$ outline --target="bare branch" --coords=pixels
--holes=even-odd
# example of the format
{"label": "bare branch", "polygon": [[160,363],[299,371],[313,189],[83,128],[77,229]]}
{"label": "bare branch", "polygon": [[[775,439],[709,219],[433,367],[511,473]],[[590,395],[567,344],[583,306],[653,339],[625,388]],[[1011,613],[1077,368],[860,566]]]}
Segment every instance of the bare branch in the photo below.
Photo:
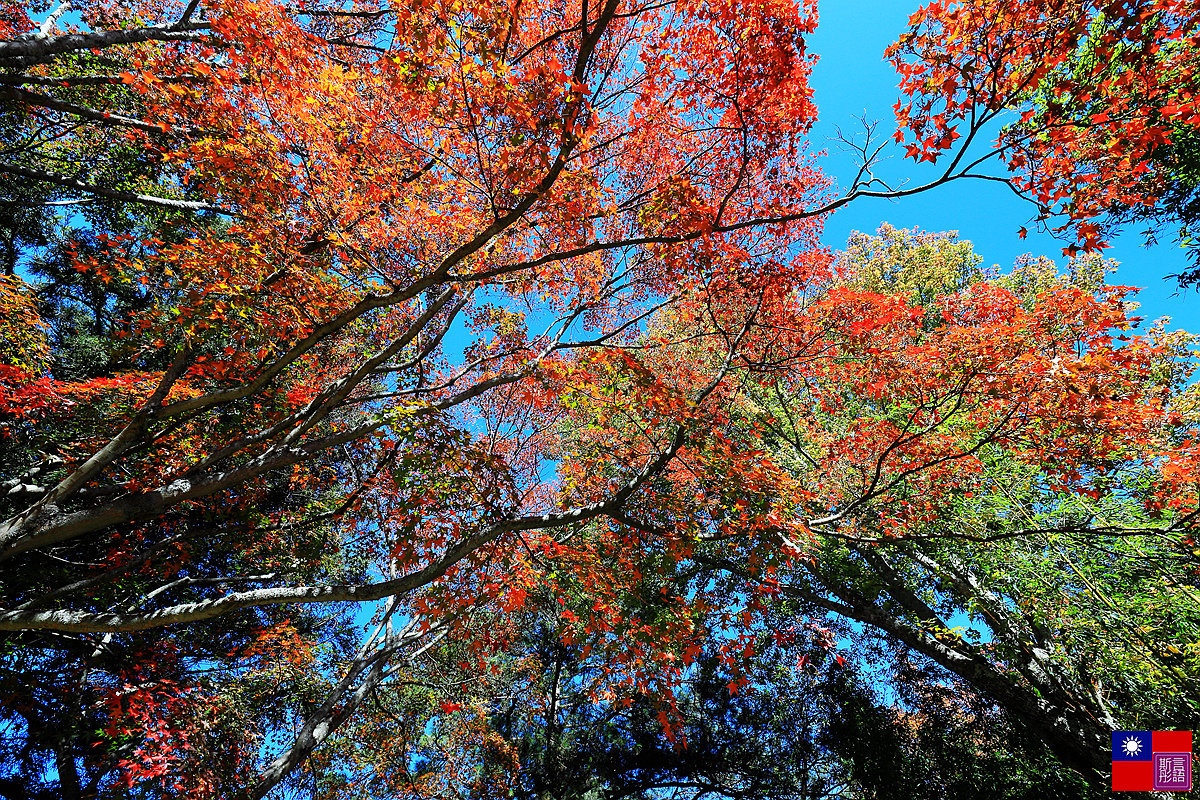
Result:
{"label": "bare branch", "polygon": [[176,42],[202,42],[210,37],[204,32],[211,27],[208,22],[188,23],[170,28],[159,26],[103,31],[84,34],[73,33],[41,38],[15,39],[0,43],[0,67],[7,69],[21,69],[41,62],[55,55],[74,51],[104,49],[117,45],[153,41]]}
{"label": "bare branch", "polygon": [[182,200],[158,196],[116,190],[88,183],[60,174],[0,161],[0,173],[5,173],[35,181],[49,183],[103,197],[151,206],[183,211],[208,211],[232,217],[241,217],[238,213],[228,209],[203,202]]}
{"label": "bare branch", "polygon": [[151,133],[173,133],[183,135],[192,135],[199,132],[199,128],[171,128],[115,113],[101,111],[96,109],[59,100],[49,96],[18,88],[0,88],[0,98],[75,115],[95,122],[133,128]]}

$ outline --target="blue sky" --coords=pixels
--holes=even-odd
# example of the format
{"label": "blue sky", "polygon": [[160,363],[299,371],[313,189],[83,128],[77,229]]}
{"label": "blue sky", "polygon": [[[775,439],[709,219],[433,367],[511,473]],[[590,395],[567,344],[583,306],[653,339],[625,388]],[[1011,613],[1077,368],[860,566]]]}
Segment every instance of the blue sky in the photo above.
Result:
{"label": "blue sky", "polygon": [[[823,168],[844,186],[853,178],[857,167],[833,139],[839,126],[846,133],[858,126],[857,116],[879,121],[883,136],[895,130],[892,106],[898,99],[897,74],[883,58],[884,49],[906,29],[908,16],[922,4],[922,0],[822,0],[819,6],[819,27],[809,39],[809,52],[821,56],[811,77],[820,119],[812,134],[813,146],[829,151]],[[863,198],[831,216],[826,225],[825,244],[837,250],[852,230],[873,231],[884,221],[898,227],[918,227],[931,231],[956,230],[973,244],[988,266],[996,263],[1007,270],[1018,255],[1029,253],[1054,257],[1060,264],[1062,243],[1044,234],[1035,233],[1029,223],[1032,208],[1001,184],[982,181],[963,181],[897,201]],[[1112,282],[1146,288],[1136,299],[1143,304],[1138,313],[1152,320],[1165,315],[1173,318],[1172,326],[1200,331],[1200,293],[1179,291],[1175,281],[1164,276],[1182,271],[1188,263],[1181,249],[1167,236],[1156,246],[1144,248],[1140,228],[1131,228],[1104,254],[1122,263]],[[920,168],[897,148],[890,148],[892,157],[879,172],[894,178],[909,176],[913,185],[928,179],[933,170]],[[1027,239],[1019,240],[1016,231],[1023,226],[1031,227]]]}

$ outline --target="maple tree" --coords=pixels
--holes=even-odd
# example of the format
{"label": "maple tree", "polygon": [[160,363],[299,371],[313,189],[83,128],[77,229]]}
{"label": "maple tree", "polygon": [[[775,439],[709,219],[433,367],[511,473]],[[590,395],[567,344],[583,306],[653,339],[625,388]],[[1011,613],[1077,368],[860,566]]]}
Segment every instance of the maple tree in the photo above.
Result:
{"label": "maple tree", "polygon": [[[1027,260],[1008,276],[978,269],[978,257],[953,237],[883,229],[879,237],[855,236],[831,284],[779,304],[747,345],[750,365],[739,392],[729,395],[725,432],[736,447],[763,447],[758,475],[742,485],[720,485],[708,469],[676,468],[604,523],[626,544],[615,549],[593,528],[572,535],[594,541],[598,557],[623,561],[608,585],[579,585],[565,575],[564,552],[546,551],[540,578],[528,591],[558,603],[557,634],[565,644],[646,657],[644,633],[683,597],[713,616],[671,635],[693,659],[710,645],[731,671],[731,692],[748,685],[736,672],[738,660],[758,651],[761,628],[786,636],[787,626],[761,623],[773,614],[832,615],[866,624],[947,671],[1008,714],[1099,791],[1107,782],[1104,742],[1111,727],[1168,725],[1196,707],[1196,672],[1193,540],[1197,500],[1188,465],[1194,456],[1194,389],[1189,388],[1191,336],[1154,329],[1135,336],[1124,289],[1105,286],[1102,260],[1082,257],[1062,276],[1047,259]],[[616,435],[636,435],[626,424],[588,430],[602,412],[589,404],[573,431],[587,443],[602,434],[603,456],[571,474],[601,475]],[[699,332],[679,317],[646,343],[695,342]],[[981,640],[949,621],[956,615],[969,616],[989,633]],[[658,549],[673,539],[686,548],[664,563]],[[636,618],[613,616],[613,606],[633,604]],[[596,671],[597,687],[612,679],[610,667]],[[576,444],[572,459],[595,455]],[[673,732],[668,704],[660,723]],[[699,349],[695,363],[717,365]]]}
{"label": "maple tree", "polygon": [[910,17],[910,29],[888,50],[909,100],[897,103],[898,141],[905,142],[910,156],[933,162],[949,150],[953,170],[963,155],[960,139],[976,137],[990,123],[1004,125],[991,150],[972,163],[971,168],[997,154],[1016,175],[1007,179],[1015,190],[1038,206],[1037,223],[1056,232],[1074,236],[1067,250],[1103,248],[1107,224],[1129,213],[1153,215],[1172,208],[1181,211],[1179,194],[1187,195],[1186,173],[1171,156],[1186,147],[1200,125],[1200,74],[1197,70],[1200,8],[1193,0],[1097,0],[1045,3],[1016,0],[945,0],[925,5]]}
{"label": "maple tree", "polygon": [[[857,384],[836,381],[827,389],[783,375],[757,398],[759,416],[769,415],[771,449],[806,483],[866,481],[885,488],[872,503],[861,489],[838,525],[816,530],[821,538],[813,556],[779,577],[781,596],[801,615],[830,615],[864,624],[944,669],[1012,715],[1101,792],[1108,781],[1106,743],[1110,729],[1171,727],[1200,709],[1194,501],[1164,509],[1159,493],[1172,470],[1158,461],[1180,444],[1189,451],[1195,423],[1195,387],[1190,381],[1195,336],[1154,327],[1116,349],[1090,336],[1077,299],[1089,295],[1117,299],[1124,291],[1105,287],[1106,264],[1096,256],[1080,257],[1064,276],[1046,259],[1026,260],[1007,276],[983,271],[969,245],[950,235],[900,231],[885,226],[876,237],[856,235],[841,256],[845,286],[894,291],[923,305],[913,345],[899,348],[854,341],[849,352],[886,360],[903,373],[962,368],[965,381],[982,379],[981,393],[940,395],[904,388],[898,374],[881,385],[873,368]],[[995,396],[1026,425],[1027,399],[988,388],[988,383],[1032,379],[1042,388],[1060,367],[1081,379],[1069,404],[1136,400],[1144,416],[1122,411],[1119,437],[1104,444],[1107,414],[1091,413],[1089,444],[1064,459],[1049,452],[1027,452],[1028,434],[978,437],[980,402]],[[976,442],[961,448],[951,473],[927,484],[930,473],[909,473],[901,450],[883,450],[872,472],[851,460],[840,470],[817,454],[832,437],[903,419],[909,431],[931,425],[954,437],[966,430]],[[918,351],[935,352],[954,339],[964,298],[990,284],[1019,304],[990,319],[1004,331],[988,348],[1021,335],[1022,317],[1031,313],[1052,337],[1041,344],[1016,343],[1020,369],[992,366],[973,379],[968,365],[985,351],[921,363]],[[1050,371],[1027,372],[1031,359],[1047,358]],[[1070,424],[1060,411],[1041,423],[1049,428]],[[1137,373],[1140,388],[1129,394],[1120,384]],[[1100,325],[1129,328],[1121,312]],[[1075,476],[1064,479],[1057,471],[1066,465]]]}
{"label": "maple tree", "polygon": [[1196,266],[1200,256],[1195,234],[1200,213],[1200,145],[1200,137],[1191,131],[1176,130],[1171,133],[1171,145],[1158,148],[1152,156],[1160,164],[1168,186],[1156,206],[1116,207],[1111,211],[1110,220],[1116,224],[1138,223],[1147,225],[1143,231],[1147,244],[1156,243],[1164,232],[1175,226],[1180,246],[1187,249],[1191,266],[1171,276],[1176,278],[1181,286],[1193,286],[1200,281],[1200,273]]}
{"label": "maple tree", "polygon": [[[71,261],[110,313],[96,315],[116,354],[100,375],[13,365],[4,382],[7,451],[5,628],[15,635],[13,701],[5,713],[25,719],[27,751],[53,752],[68,795],[192,780],[191,791],[267,793],[342,723],[413,642],[387,625],[359,651],[326,653],[324,698],[256,779],[243,774],[271,726],[245,725],[248,697],[263,702],[264,656],[311,665],[318,621],[278,606],[394,598],[435,632],[474,603],[520,606],[529,569],[521,547],[557,547],[541,534],[618,510],[698,435],[717,385],[670,385],[641,366],[631,344],[640,324],[666,306],[685,304],[701,313],[747,276],[803,275],[821,267],[821,257],[786,258],[786,246],[813,241],[826,187],[797,140],[812,121],[802,37],[813,23],[807,10],[784,4],[732,34],[712,24],[739,8],[594,5],[581,8],[435,5],[407,10],[309,7],[297,14],[266,2],[211,7],[141,9],[134,25],[120,8],[84,7],[81,27],[59,6],[37,27],[10,5],[11,37],[1,49],[23,117],[12,125],[8,175],[51,188],[47,203],[94,197],[201,215],[165,217],[151,230],[105,225]],[[609,468],[614,486],[579,489],[544,482],[566,396],[594,391],[644,406],[649,430]],[[125,151],[148,165],[115,190],[102,176]],[[732,366],[740,337],[719,333]],[[114,286],[138,301],[109,308]],[[37,339],[38,321],[22,316],[29,339]],[[43,702],[36,686],[64,689]],[[57,720],[52,732],[31,723],[38,718]],[[200,664],[224,681],[198,677]]]}
{"label": "maple tree", "polygon": [[[520,637],[523,609],[552,597],[564,646],[588,641],[600,664],[595,691],[654,697],[664,735],[677,736],[680,686],[705,649],[715,650],[735,692],[786,571],[813,554],[813,535],[874,535],[866,511],[877,510],[892,536],[929,523],[982,480],[981,453],[993,446],[1071,490],[1095,491],[1089,470],[1108,459],[1139,459],[1160,479],[1149,496],[1178,523],[1194,514],[1194,448],[1163,415],[1158,343],[1143,336],[1114,347],[1114,329],[1128,325],[1120,292],[1047,285],[1029,297],[989,282],[944,293],[942,326],[899,288],[842,284],[819,240],[821,217],[858,197],[907,195],[856,181],[838,196],[804,146],[814,116],[804,39],[817,21],[813,4],[760,0],[707,3],[426,3],[404,6],[227,0],[201,5],[59,4],[35,24],[22,4],[2,5],[5,179],[43,209],[75,208],[88,225],[69,237],[46,215],[7,220],[8,272],[17,272],[21,244],[55,238],[52,253],[30,263],[44,296],[9,275],[0,294],[9,335],[0,368],[5,482],[0,630],[6,632],[3,717],[17,727],[22,775],[44,776],[53,761],[60,795],[178,794],[261,797],[344,757],[364,774],[320,788],[330,798],[377,790],[432,796],[477,766],[470,754],[496,742],[486,726],[462,722],[438,778],[413,781],[404,740],[363,709],[389,693],[408,703],[413,721],[455,695],[404,697],[405,681],[435,641],[455,640],[467,672],[483,672]],[[743,414],[754,388],[776,382],[833,427],[812,432],[816,478],[802,480],[765,445],[766,422]],[[325,748],[347,724],[378,744],[376,756]],[[88,319],[95,344],[88,357],[70,319]],[[369,634],[356,642],[357,615],[375,614]],[[936,184],[972,173],[954,161]]]}

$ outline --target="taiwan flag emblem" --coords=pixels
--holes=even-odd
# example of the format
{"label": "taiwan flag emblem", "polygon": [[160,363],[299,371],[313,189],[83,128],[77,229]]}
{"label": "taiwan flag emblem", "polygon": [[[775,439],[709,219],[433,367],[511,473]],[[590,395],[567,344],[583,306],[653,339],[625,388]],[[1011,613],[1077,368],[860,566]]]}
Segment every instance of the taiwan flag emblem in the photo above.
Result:
{"label": "taiwan flag emblem", "polygon": [[1192,732],[1185,731],[1113,731],[1112,736],[1112,790],[1117,791],[1190,791],[1192,787]]}

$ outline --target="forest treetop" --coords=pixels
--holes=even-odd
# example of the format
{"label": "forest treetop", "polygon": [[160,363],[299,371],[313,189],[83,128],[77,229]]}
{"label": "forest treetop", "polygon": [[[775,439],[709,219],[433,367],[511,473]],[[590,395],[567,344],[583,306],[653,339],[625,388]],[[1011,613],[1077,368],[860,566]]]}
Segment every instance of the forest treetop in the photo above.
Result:
{"label": "forest treetop", "polygon": [[[459,760],[413,776],[410,742],[384,741],[369,769],[387,791],[435,794],[504,749],[485,712],[463,722],[461,700],[546,618],[559,645],[596,662],[588,702],[653,697],[668,736],[697,664],[715,657],[735,688],[786,594],[808,609],[866,621],[965,680],[977,674],[1044,738],[1061,761],[1095,782],[1097,739],[1154,680],[1193,693],[1199,652],[1168,653],[1150,632],[1104,663],[1137,664],[1139,681],[1114,689],[1072,659],[1076,640],[1018,618],[1013,597],[1049,602],[1027,584],[993,587],[980,554],[937,550],[929,539],[987,544],[1046,535],[1076,560],[1073,536],[1147,540],[1185,587],[1198,500],[1188,336],[1140,326],[1094,254],[1071,261],[1067,274],[1034,260],[1007,278],[979,273],[961,242],[885,229],[836,258],[819,238],[824,217],[863,196],[901,197],[959,179],[1004,180],[1039,206],[1041,219],[1096,249],[1105,216],[1171,199],[1169,148],[1194,126],[1195,3],[935,3],[918,12],[892,52],[904,81],[898,137],[942,172],[927,186],[891,190],[863,172],[838,194],[805,141],[815,118],[805,37],[817,23],[813,2],[427,2],[405,5],[194,0],[185,6],[100,3],[0,7],[0,180],[6,256],[0,384],[5,519],[0,524],[0,617],[21,777],[52,761],[64,796],[140,791],[262,797],[302,768],[320,771],[328,796],[353,796],[361,751],[324,747],[346,725],[438,712],[461,723]],[[1002,654],[945,637],[928,581],[956,581],[956,598],[997,628]],[[967,501],[1005,490],[1016,498],[981,529],[962,520]],[[1161,631],[1192,630],[1175,597],[1145,610]],[[1066,496],[1125,504],[1084,515],[1040,513]],[[1019,113],[990,152],[976,141],[999,114]],[[400,688],[416,673],[435,698],[416,711]],[[426,674],[433,652],[460,681],[449,686]],[[376,624],[355,642],[355,610],[366,607]],[[908,545],[902,562],[878,548]]]}

